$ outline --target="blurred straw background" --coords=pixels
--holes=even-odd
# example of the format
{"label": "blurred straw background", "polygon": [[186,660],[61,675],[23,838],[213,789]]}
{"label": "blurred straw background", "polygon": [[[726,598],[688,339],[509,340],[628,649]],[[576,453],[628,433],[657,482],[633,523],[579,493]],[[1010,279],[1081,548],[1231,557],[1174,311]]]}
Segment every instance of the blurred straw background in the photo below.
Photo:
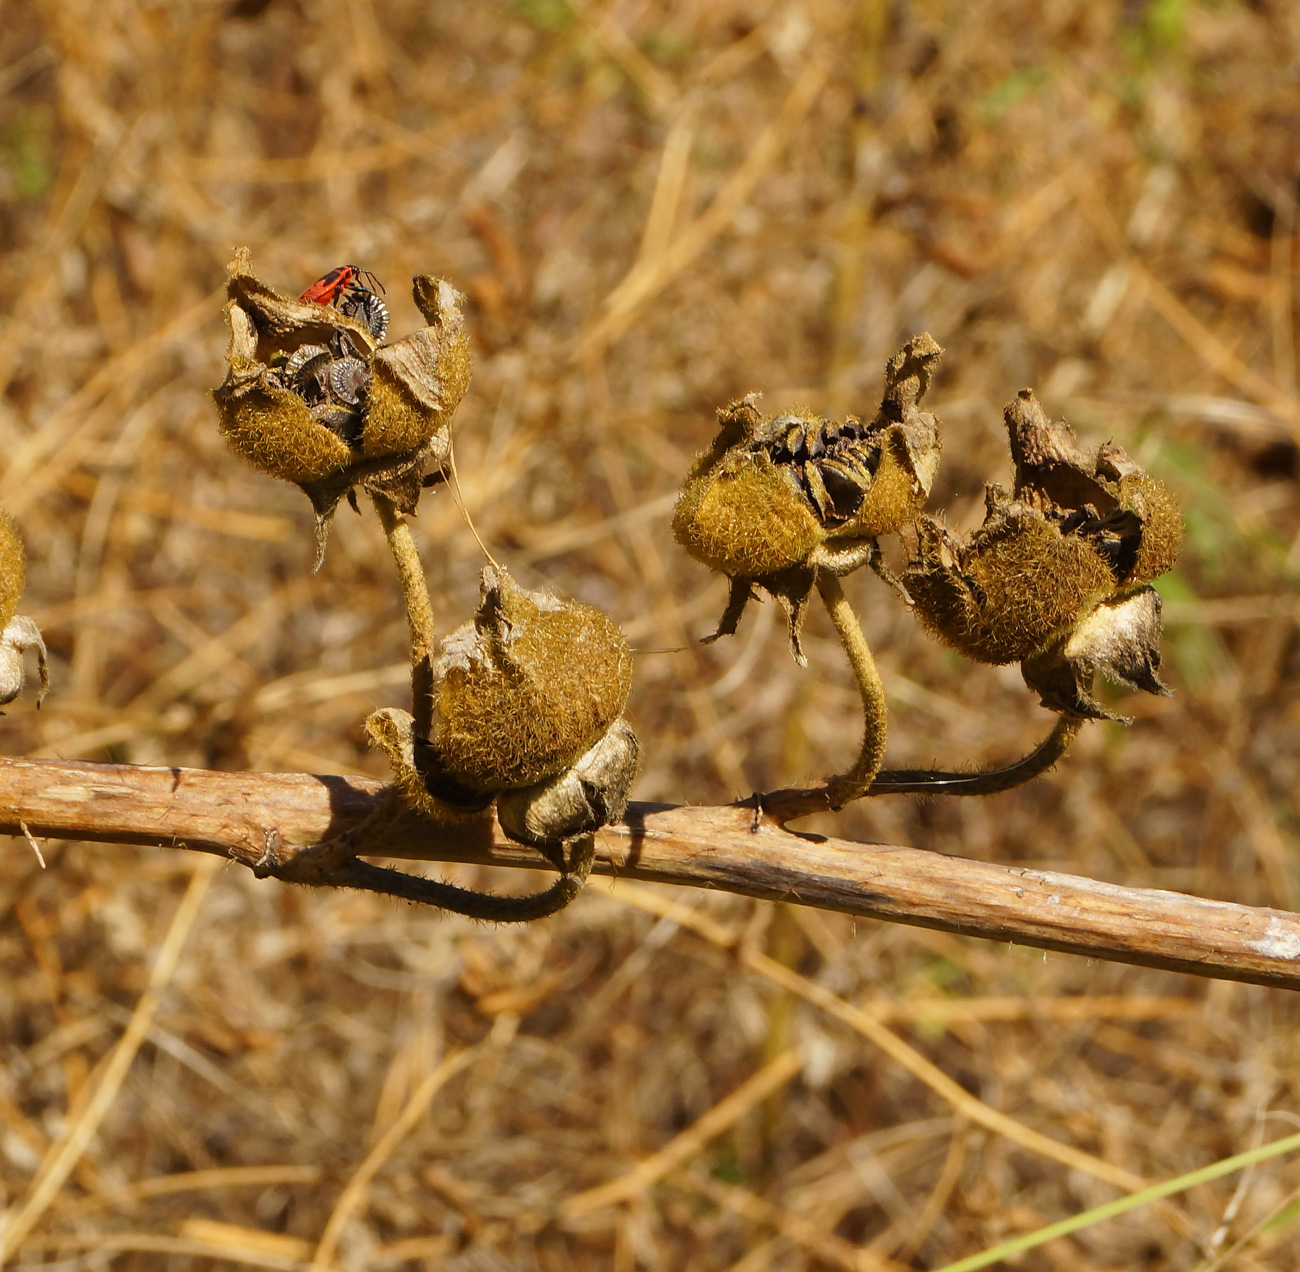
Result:
{"label": "blurred straw background", "polygon": [[[0,45],[0,494],[30,546],[27,602],[51,644],[55,688],[39,714],[24,699],[0,721],[3,752],[234,768],[384,773],[359,729],[367,711],[406,700],[405,621],[377,521],[343,511],[315,577],[307,499],[239,465],[218,437],[208,393],[223,375],[223,264],[246,243],[262,276],[290,294],[345,261],[385,280],[398,336],[417,323],[405,280],[439,272],[471,296],[476,372],[456,432],[463,495],[485,541],[521,578],[607,607],[641,652],[631,714],[648,752],[638,797],[711,803],[835,769],[857,745],[857,702],[825,616],[811,620],[808,671],[794,667],[771,604],[749,614],[737,638],[704,648],[726,588],[678,552],[667,529],[673,492],[725,400],[762,389],[765,405],[872,412],[884,361],[907,335],[928,328],[948,350],[932,398],[947,429],[936,506],[964,529],[980,519],[983,482],[1009,475],[1000,407],[1026,384],[1089,437],[1116,439],[1180,492],[1190,533],[1183,563],[1164,583],[1169,701],[1117,695],[1134,726],[1091,726],[1055,774],[988,801],[868,801],[834,822],[838,833],[1281,907],[1295,904],[1300,705],[1295,288],[1300,117],[1300,11],[1284,0],[1049,0],[1044,5],[826,0],[539,0],[470,4],[358,0],[44,0],[4,6]],[[306,893],[159,849],[45,844],[7,840],[0,864],[0,1197],[22,1238],[13,1266],[80,1268],[814,1269],[928,1267],[1286,1132],[1300,1121],[1294,1001],[1282,993],[1023,951],[788,907],[597,881],[564,916],[519,930],[486,927],[362,895]],[[848,580],[891,694],[890,765],[998,761],[1028,750],[1051,724],[1012,669],[971,668],[933,644],[867,574]],[[1017,1265],[1027,1269],[1193,1269],[1290,1198],[1300,1164],[1283,1160],[1041,1248]],[[469,617],[482,558],[445,487],[427,499],[416,526],[443,631]],[[1231,1267],[1294,1269],[1300,1249],[1295,1209],[1283,1209]],[[908,1045],[881,1050],[880,1020]]]}

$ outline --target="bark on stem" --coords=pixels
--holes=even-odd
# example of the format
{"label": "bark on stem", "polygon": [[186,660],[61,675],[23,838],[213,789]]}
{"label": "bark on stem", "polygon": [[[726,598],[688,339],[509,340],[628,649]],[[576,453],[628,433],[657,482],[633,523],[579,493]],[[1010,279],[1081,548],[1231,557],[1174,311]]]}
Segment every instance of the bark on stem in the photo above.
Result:
{"label": "bark on stem", "polygon": [[432,672],[436,627],[424,571],[406,518],[387,497],[373,492],[371,497],[393,555],[406,609],[410,633],[413,701],[412,711],[417,736],[428,737],[431,729],[432,691]]}
{"label": "bark on stem", "polygon": [[[1300,915],[1111,884],[1044,871],[966,860],[915,848],[862,844],[785,832],[741,805],[695,808],[634,803],[622,822],[598,834],[594,873],[715,889],[1099,958],[1291,989],[1300,989]],[[23,824],[37,837],[184,847],[229,856],[251,867],[291,863],[313,845],[338,836],[369,816],[388,788],[374,779],[286,774],[231,773],[49,760],[0,759],[0,831],[20,838]],[[438,828],[410,813],[396,818],[370,850],[377,856],[547,869],[535,851],[510,843],[490,818]]]}
{"label": "bark on stem", "polygon": [[864,793],[870,786],[883,762],[887,733],[887,705],[882,681],[861,627],[843,591],[839,578],[823,570],[818,570],[817,587],[850,663],[862,702],[864,721],[864,733],[858,756],[849,770],[828,780],[826,785],[831,808],[836,810]]}

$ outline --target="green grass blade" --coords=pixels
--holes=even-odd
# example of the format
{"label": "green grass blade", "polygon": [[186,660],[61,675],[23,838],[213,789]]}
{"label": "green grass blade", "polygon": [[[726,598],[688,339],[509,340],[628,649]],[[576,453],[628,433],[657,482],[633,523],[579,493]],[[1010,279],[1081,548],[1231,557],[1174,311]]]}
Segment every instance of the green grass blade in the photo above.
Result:
{"label": "green grass blade", "polygon": [[1300,1134],[1296,1134],[1222,1160],[1013,1239],[1002,1244],[940,1268],[935,1272],[973,1272],[1005,1258],[1037,1247],[1057,1237],[1070,1234],[1168,1196],[1300,1148]]}

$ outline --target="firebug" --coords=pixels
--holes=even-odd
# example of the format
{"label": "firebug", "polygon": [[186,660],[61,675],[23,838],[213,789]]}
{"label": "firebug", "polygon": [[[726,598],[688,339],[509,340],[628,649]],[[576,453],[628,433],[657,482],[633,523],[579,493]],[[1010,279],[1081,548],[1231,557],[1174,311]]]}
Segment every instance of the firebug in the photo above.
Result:
{"label": "firebug", "polygon": [[[354,265],[344,265],[332,269],[306,289],[300,296],[300,301],[328,305],[337,304],[340,298],[359,290],[376,290],[382,295],[386,290],[373,274]],[[365,287],[359,280],[365,280]]]}

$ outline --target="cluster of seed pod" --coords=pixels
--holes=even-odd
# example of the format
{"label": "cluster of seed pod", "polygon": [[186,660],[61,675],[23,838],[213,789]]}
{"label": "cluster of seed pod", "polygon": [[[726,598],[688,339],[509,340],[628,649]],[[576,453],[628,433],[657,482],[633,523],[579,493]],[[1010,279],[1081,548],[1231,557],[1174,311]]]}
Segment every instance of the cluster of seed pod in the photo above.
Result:
{"label": "cluster of seed pod", "polygon": [[[1148,693],[1167,693],[1159,678],[1160,599],[1151,583],[1174,564],[1182,542],[1182,519],[1172,495],[1116,445],[1081,449],[1067,423],[1048,420],[1030,390],[1023,391],[1004,411],[1016,473],[1013,491],[989,485],[985,524],[965,539],[922,511],[938,467],[939,421],[920,406],[942,351],[927,333],[910,340],[887,365],[882,405],[870,424],[852,416],[838,424],[803,410],[764,418],[751,396],[721,410],[715,443],[700,455],[684,484],[674,512],[674,535],[694,558],[731,578],[730,598],[716,636],[733,633],[756,587],[781,600],[789,615],[792,650],[801,663],[799,633],[807,600],[816,586],[828,606],[862,692],[867,727],[861,758],[838,787],[861,793],[883,750],[884,694],[864,639],[835,579],[867,563],[897,587],[928,631],[973,660],[994,663],[1017,662],[1046,707],[1072,719],[1114,718],[1091,694],[1095,672]],[[910,549],[901,581],[884,569],[876,539],[898,533]]]}
{"label": "cluster of seed pod", "polygon": [[[334,432],[354,451],[361,448],[364,400],[371,378],[368,352],[353,331],[332,331],[326,343],[304,343],[292,351],[274,355],[269,375],[275,383],[299,396],[307,404],[312,418]],[[384,343],[389,325],[388,309],[379,295],[360,286],[339,299],[338,312],[362,324],[377,345]]]}
{"label": "cluster of seed pod", "polygon": [[[247,251],[239,251],[230,267],[228,318],[232,333],[225,381],[215,394],[222,430],[237,453],[263,471],[300,484],[317,508],[319,544],[338,500],[358,484],[375,498],[403,578],[412,633],[413,712],[384,708],[366,720],[370,739],[391,759],[397,805],[440,823],[476,816],[495,804],[505,834],[542,852],[563,875],[548,892],[510,901],[428,882],[427,900],[476,916],[509,919],[536,917],[570,901],[590,870],[596,829],[621,817],[638,764],[638,743],[622,714],[631,684],[632,656],[618,627],[598,609],[519,587],[499,566],[485,569],[476,619],[451,633],[436,656],[430,608],[419,562],[401,514],[414,512],[426,464],[441,468],[449,461],[451,418],[468,384],[471,360],[457,292],[447,282],[422,275],[413,280],[413,299],[430,325],[391,345],[384,344],[390,321],[377,278],[353,265],[334,268],[292,301],[253,275]],[[406,896],[415,885],[407,882],[384,884]]]}

